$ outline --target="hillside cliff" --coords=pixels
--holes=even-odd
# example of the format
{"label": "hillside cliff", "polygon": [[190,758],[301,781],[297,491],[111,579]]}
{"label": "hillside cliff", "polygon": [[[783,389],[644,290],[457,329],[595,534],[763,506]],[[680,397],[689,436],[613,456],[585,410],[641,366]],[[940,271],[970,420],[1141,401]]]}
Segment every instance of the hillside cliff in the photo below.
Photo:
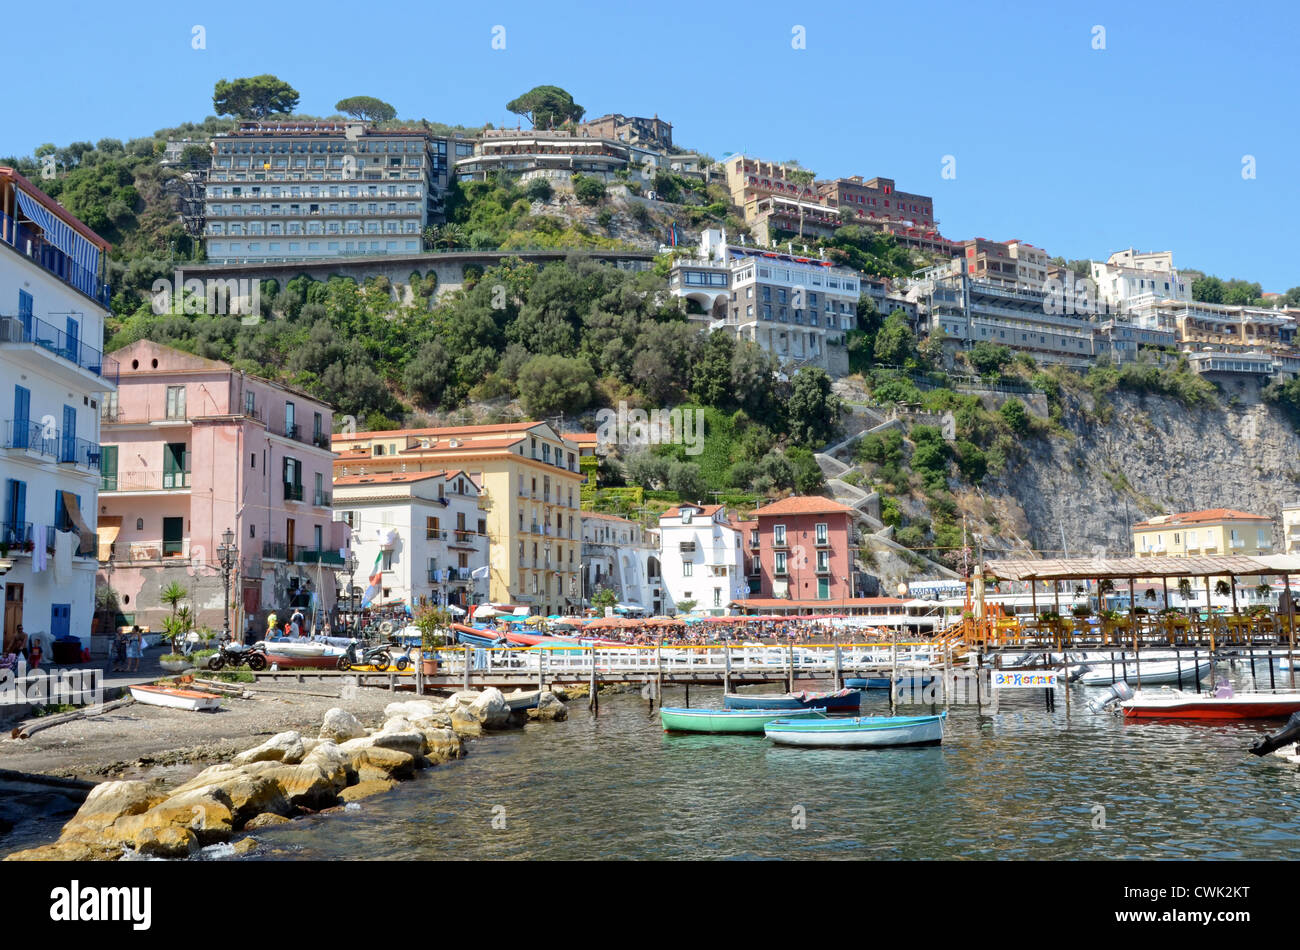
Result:
{"label": "hillside cliff", "polygon": [[1066,395],[1062,421],[1067,434],[1025,440],[1002,474],[986,478],[978,490],[1001,514],[1002,531],[990,532],[1009,542],[1023,540],[1042,552],[1059,552],[1063,544],[1071,556],[1092,555],[1099,547],[1112,555],[1132,553],[1128,524],[1161,513],[1227,506],[1279,519],[1282,505],[1295,498],[1300,477],[1300,436],[1286,415],[1272,405],[1254,399],[1238,402],[1224,396],[1216,406],[1188,408],[1172,397],[1116,391],[1106,396],[1110,411],[1100,418],[1090,395]]}

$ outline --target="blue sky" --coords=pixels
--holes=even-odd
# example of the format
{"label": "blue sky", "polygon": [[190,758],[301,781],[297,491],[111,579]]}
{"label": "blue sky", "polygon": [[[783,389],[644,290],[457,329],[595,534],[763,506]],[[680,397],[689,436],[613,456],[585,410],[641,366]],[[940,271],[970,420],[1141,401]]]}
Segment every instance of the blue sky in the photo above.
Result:
{"label": "blue sky", "polygon": [[[932,195],[943,233],[950,238],[1022,239],[1068,258],[1101,257],[1118,248],[1173,249],[1177,265],[1257,281],[1277,292],[1300,283],[1288,222],[1300,220],[1297,168],[1297,60],[1293,50],[1300,14],[1289,4],[1060,2],[1051,4],[922,2],[869,6],[853,3],[482,3],[226,2],[218,5],[141,0],[127,6],[77,0],[51,8],[25,2],[6,11],[15,35],[34,39],[25,49],[58,48],[59,59],[35,54],[9,73],[0,155],[29,154],[40,143],[134,137],[210,114],[215,80],[271,72],[296,86],[302,113],[330,114],[337,99],[365,93],[391,101],[401,116],[464,124],[515,124],[504,103],[537,83],[563,85],[592,116],[615,111],[671,120],[676,143],[718,156],[739,151],[774,160],[797,159],[821,176],[892,176],[900,189]],[[206,50],[191,48],[192,26],[206,29]],[[492,49],[492,29],[505,26],[505,50]],[[806,49],[792,49],[793,27],[805,27]],[[954,157],[956,178],[941,178],[944,156]],[[1242,178],[1244,156],[1254,156],[1255,178]],[[1093,49],[1097,26],[1104,27],[1105,49]]]}

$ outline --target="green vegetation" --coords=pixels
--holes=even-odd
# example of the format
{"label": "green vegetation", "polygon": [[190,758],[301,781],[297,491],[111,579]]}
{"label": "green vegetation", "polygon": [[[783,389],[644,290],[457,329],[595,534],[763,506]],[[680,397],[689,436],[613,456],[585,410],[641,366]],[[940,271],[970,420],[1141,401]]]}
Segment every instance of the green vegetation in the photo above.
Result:
{"label": "green vegetation", "polygon": [[215,84],[213,98],[213,109],[219,115],[233,115],[241,119],[262,119],[277,113],[284,114],[292,113],[299,101],[299,93],[289,84],[270,74],[264,74],[253,77],[241,78],[230,81],[222,79]]}
{"label": "green vegetation", "polygon": [[539,85],[506,104],[508,111],[526,118],[535,128],[549,129],[580,121],[585,112],[584,108],[576,104],[571,94],[559,87],[551,85]]}
{"label": "green vegetation", "polygon": [[397,114],[395,108],[390,104],[374,97],[366,96],[355,96],[341,100],[335,104],[335,110],[355,118],[371,122],[381,122],[395,119]]}

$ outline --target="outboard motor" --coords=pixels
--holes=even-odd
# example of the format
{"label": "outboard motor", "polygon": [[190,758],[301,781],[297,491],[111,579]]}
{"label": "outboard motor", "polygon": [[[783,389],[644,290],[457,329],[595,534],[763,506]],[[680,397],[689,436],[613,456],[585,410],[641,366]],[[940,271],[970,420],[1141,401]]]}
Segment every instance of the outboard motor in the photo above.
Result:
{"label": "outboard motor", "polygon": [[1133,690],[1126,682],[1121,681],[1111,685],[1103,697],[1089,700],[1087,704],[1090,710],[1095,714],[1100,713],[1114,704],[1133,698]]}
{"label": "outboard motor", "polygon": [[1249,749],[1251,753],[1258,756],[1266,755],[1284,746],[1300,741],[1300,712],[1292,714],[1283,728],[1277,732],[1260,740]]}

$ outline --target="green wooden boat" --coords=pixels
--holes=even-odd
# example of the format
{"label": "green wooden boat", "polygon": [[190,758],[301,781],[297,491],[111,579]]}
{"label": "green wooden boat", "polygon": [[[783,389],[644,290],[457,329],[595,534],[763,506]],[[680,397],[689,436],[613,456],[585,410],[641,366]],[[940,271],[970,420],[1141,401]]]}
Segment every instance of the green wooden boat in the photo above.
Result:
{"label": "green wooden boat", "polygon": [[821,708],[803,709],[748,709],[728,710],[660,707],[661,722],[665,732],[720,733],[763,734],[765,724],[778,719],[826,719],[825,710]]}

